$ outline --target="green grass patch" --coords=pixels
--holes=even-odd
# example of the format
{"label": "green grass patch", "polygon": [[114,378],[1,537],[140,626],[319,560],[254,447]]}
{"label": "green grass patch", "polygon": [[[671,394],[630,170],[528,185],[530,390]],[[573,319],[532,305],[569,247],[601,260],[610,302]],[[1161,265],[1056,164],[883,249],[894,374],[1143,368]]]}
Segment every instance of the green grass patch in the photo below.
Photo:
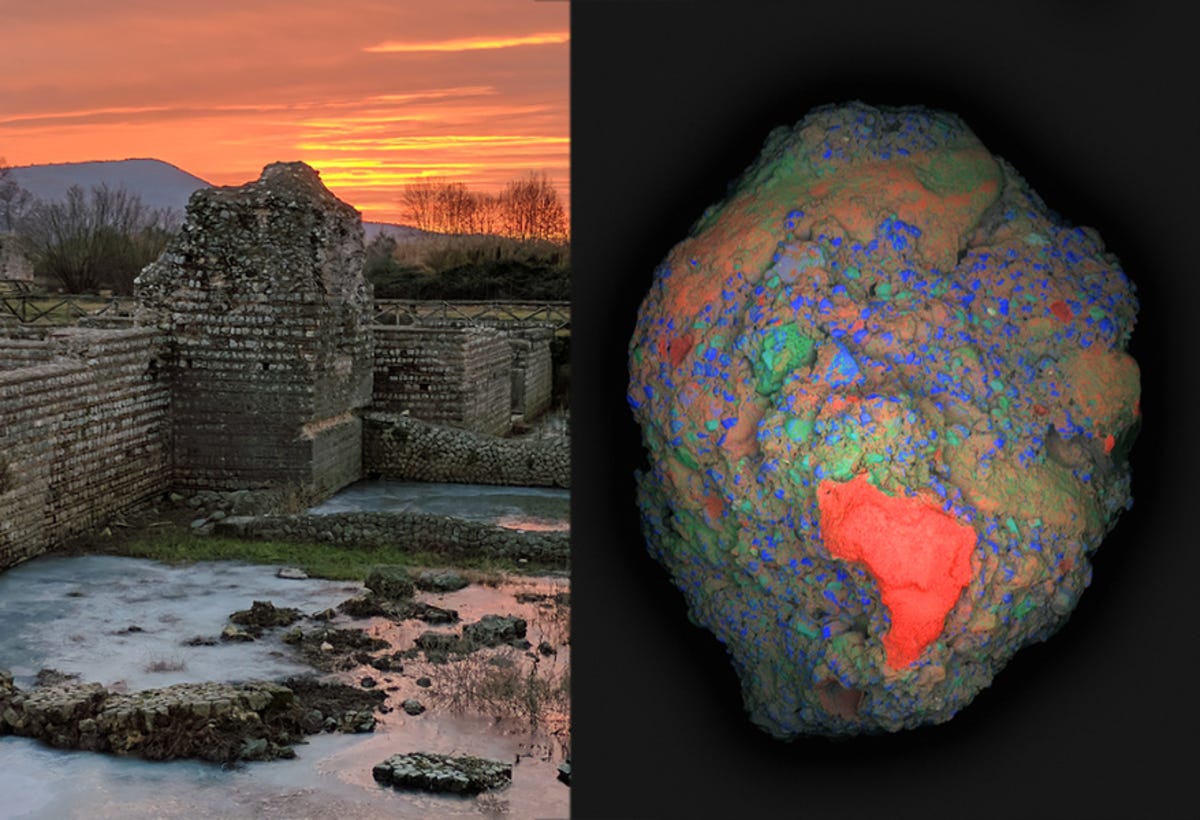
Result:
{"label": "green grass patch", "polygon": [[395,564],[417,569],[452,566],[459,569],[475,571],[484,576],[500,574],[540,574],[563,570],[560,565],[544,565],[483,557],[448,558],[434,553],[415,552],[398,547],[345,547],[319,543],[261,541],[179,532],[140,534],[124,541],[112,543],[96,542],[83,547],[81,551],[151,559],[169,563],[187,563],[199,561],[234,560],[249,563],[301,567],[309,576],[337,580],[362,581],[373,566],[380,564]]}

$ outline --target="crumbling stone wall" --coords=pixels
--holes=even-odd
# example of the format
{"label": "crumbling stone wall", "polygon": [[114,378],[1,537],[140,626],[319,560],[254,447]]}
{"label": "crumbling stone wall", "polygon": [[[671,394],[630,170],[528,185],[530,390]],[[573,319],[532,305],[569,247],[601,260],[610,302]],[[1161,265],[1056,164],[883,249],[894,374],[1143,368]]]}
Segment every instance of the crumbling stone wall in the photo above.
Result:
{"label": "crumbling stone wall", "polygon": [[0,337],[0,409],[0,570],[37,555],[65,539],[85,531],[125,507],[167,486],[170,480],[169,415],[170,391],[165,376],[169,354],[165,336],[155,328],[124,330],[61,329],[39,338],[26,333],[17,338]]}
{"label": "crumbling stone wall", "polygon": [[458,429],[431,424],[409,417],[386,413],[370,412],[363,415],[364,453],[364,473],[368,476],[402,480],[524,486],[570,487],[570,439],[565,436],[547,439],[511,439],[486,436]]}
{"label": "crumbling stone wall", "polygon": [[324,515],[273,515],[248,517],[229,517],[216,523],[214,533],[271,540],[315,541],[351,547],[380,547],[401,544],[413,552],[430,552],[449,559],[480,556],[566,565],[569,560],[569,533],[564,531],[519,531],[492,524],[421,513],[380,513],[349,512]]}
{"label": "crumbling stone wall", "polygon": [[156,263],[146,268],[135,283],[144,321],[155,321],[170,333],[177,350],[177,366],[172,376],[174,479],[181,488],[230,489],[295,483],[329,493],[356,479],[361,471],[361,428],[354,411],[370,402],[372,377],[371,292],[362,275],[363,237],[360,214],[324,188],[316,171],[302,163],[277,163],[267,166],[259,180],[239,187],[202,189],[192,195],[182,231]]}
{"label": "crumbling stone wall", "polygon": [[[531,420],[551,402],[551,330],[537,325],[502,330],[474,327],[372,327],[371,292],[362,275],[363,247],[360,215],[324,188],[316,172],[302,163],[275,163],[247,186],[199,190],[192,196],[181,233],[136,282],[137,317],[104,316],[90,320],[95,327],[42,331],[0,320],[0,571],[94,526],[127,506],[171,487],[187,490],[231,490],[300,485],[326,495],[363,476],[364,436],[370,453],[367,471],[419,480],[569,486],[568,440],[534,442],[494,438],[509,433],[513,411]],[[414,417],[371,413],[365,433],[359,411],[368,406]]]}
{"label": "crumbling stone wall", "polygon": [[504,435],[511,427],[512,356],[510,345],[504,334],[489,328],[461,327],[434,328],[413,326],[395,327],[376,325],[373,329],[375,340],[375,378],[372,410],[400,413],[407,412],[415,418],[485,434]]}

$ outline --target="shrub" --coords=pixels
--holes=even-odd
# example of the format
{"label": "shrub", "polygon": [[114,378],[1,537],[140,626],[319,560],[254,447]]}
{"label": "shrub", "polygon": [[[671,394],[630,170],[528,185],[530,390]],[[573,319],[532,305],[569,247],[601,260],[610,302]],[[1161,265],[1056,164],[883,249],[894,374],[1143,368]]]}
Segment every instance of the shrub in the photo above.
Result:
{"label": "shrub", "polygon": [[134,280],[144,266],[154,261],[162,252],[178,224],[178,213],[147,208],[138,197],[122,189],[110,189],[102,184],[86,192],[78,186],[69,187],[65,201],[37,202],[22,215],[17,226],[21,244],[33,263],[35,275],[54,281],[68,293],[92,293],[106,286],[123,295],[132,294]]}

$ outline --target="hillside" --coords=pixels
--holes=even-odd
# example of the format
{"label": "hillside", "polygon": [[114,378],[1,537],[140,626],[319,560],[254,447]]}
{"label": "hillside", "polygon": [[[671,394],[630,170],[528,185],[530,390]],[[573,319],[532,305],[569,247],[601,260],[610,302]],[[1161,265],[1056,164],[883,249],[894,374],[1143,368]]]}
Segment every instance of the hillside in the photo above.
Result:
{"label": "hillside", "polygon": [[12,168],[12,180],[36,197],[43,200],[57,200],[65,198],[68,188],[75,184],[87,190],[95,186],[106,185],[111,188],[123,188],[139,196],[145,205],[158,209],[171,208],[182,212],[192,192],[200,188],[209,187],[210,183],[170,164],[156,159],[129,159],[118,161],[98,161],[24,166]]}
{"label": "hillside", "polygon": [[[95,186],[106,185],[111,188],[123,188],[139,197],[145,205],[158,209],[174,209],[182,213],[191,194],[199,188],[210,187],[210,183],[171,164],[157,159],[144,158],[107,161],[92,161],[12,167],[12,180],[41,200],[56,200],[65,198],[68,188],[75,184],[87,190]],[[388,223],[364,222],[365,241],[369,242],[382,231],[401,241],[425,235],[424,231],[407,226]]]}

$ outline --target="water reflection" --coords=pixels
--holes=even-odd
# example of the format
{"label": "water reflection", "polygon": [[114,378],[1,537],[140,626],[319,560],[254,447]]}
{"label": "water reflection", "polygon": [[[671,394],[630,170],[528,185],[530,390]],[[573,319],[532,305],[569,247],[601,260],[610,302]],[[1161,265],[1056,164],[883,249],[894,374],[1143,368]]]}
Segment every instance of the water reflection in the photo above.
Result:
{"label": "water reflection", "polygon": [[564,489],[466,484],[406,482],[387,480],[365,480],[352,485],[309,511],[317,515],[348,512],[418,512],[492,523],[513,529],[547,531],[569,529],[569,491]]}

